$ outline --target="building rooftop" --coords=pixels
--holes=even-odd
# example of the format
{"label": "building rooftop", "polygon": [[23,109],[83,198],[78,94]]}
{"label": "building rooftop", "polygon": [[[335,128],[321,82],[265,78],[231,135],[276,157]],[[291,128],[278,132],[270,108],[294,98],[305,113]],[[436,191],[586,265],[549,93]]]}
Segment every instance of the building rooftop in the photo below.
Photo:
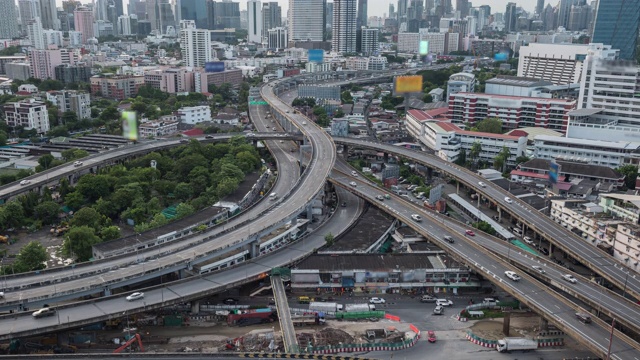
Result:
{"label": "building rooftop", "polygon": [[603,110],[602,109],[598,109],[587,108],[583,109],[578,109],[570,111],[566,114],[569,116],[587,116],[594,115],[599,113]]}
{"label": "building rooftop", "polygon": [[[507,135],[522,136],[527,136],[529,141],[534,140],[538,136],[546,136],[547,138],[558,137],[564,138],[564,135],[561,133],[550,129],[538,127],[526,127],[512,130],[506,133]],[[522,131],[527,135],[521,135]]]}
{"label": "building rooftop", "polygon": [[[613,169],[605,166],[602,166],[585,163],[572,162],[557,160],[556,162],[560,167],[560,173],[565,174],[571,174],[582,175],[588,178],[620,179],[625,177]],[[525,168],[526,169],[537,169],[544,170],[546,173],[550,168],[551,160],[541,159],[532,159],[520,165],[519,169]]]}
{"label": "building rooftop", "polygon": [[604,147],[612,149],[625,150],[623,149],[635,150],[640,148],[640,143],[636,142],[616,141],[606,141],[596,140],[582,139],[561,137],[542,135],[536,135],[534,140],[550,141],[561,142],[559,143],[570,144],[598,147]]}
{"label": "building rooftop", "polygon": [[487,80],[486,84],[504,85],[522,87],[536,87],[553,85],[553,83],[549,81],[535,78],[521,77],[505,75],[498,75],[497,77]]}
{"label": "building rooftop", "polygon": [[426,255],[422,254],[412,254],[407,254],[315,254],[310,256],[298,264],[297,269],[328,271],[355,270],[383,271],[398,270],[433,269],[433,266]]}

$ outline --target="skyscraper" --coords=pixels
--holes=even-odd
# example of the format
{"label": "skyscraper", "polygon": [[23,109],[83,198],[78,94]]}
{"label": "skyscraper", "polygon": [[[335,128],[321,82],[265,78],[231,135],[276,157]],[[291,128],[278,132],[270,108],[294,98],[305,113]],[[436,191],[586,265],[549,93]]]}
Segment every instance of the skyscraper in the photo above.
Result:
{"label": "skyscraper", "polygon": [[43,29],[47,29],[60,30],[60,22],[58,19],[56,4],[55,0],[40,0],[40,13],[41,21]]}
{"label": "skyscraper", "polygon": [[354,52],[356,51],[356,0],[334,0],[333,24],[332,31],[332,51],[337,53]]}
{"label": "skyscraper", "polygon": [[223,0],[223,2],[214,2],[214,9],[216,21],[216,28],[218,29],[231,28],[240,29],[241,27],[239,3],[227,0]]}
{"label": "skyscraper", "polygon": [[23,25],[34,19],[36,17],[40,17],[40,6],[38,0],[19,0],[18,3],[19,11],[21,20]]}
{"label": "skyscraper", "polygon": [[28,37],[31,44],[35,49],[45,49],[45,46],[43,34],[43,30],[39,16],[35,18],[29,21],[26,26],[27,32]]}
{"label": "skyscraper", "polygon": [[[324,41],[324,33],[326,16],[325,13],[325,0],[289,0],[289,41]],[[354,8],[354,22],[355,20],[355,6]],[[334,1],[334,14],[336,5]],[[332,24],[335,28],[335,23]]]}
{"label": "skyscraper", "polygon": [[511,32],[516,31],[517,19],[517,11],[516,4],[512,2],[509,2],[506,7],[505,15],[504,17],[505,31],[507,32]]}
{"label": "skyscraper", "polygon": [[398,22],[402,22],[406,20],[406,14],[408,6],[408,0],[398,0],[397,7],[397,18]]}
{"label": "skyscraper", "polygon": [[204,67],[206,62],[211,61],[213,57],[212,52],[210,30],[206,29],[197,29],[194,20],[182,20],[180,23],[180,44],[184,66],[197,67]]}
{"label": "skyscraper", "polygon": [[247,5],[248,34],[248,41],[255,43],[261,43],[263,39],[262,12],[262,7],[260,1],[254,0],[248,0]]}
{"label": "skyscraper", "polygon": [[542,13],[544,9],[545,0],[537,0],[537,3],[535,11],[538,16],[540,16]]}
{"label": "skyscraper", "polygon": [[560,0],[558,12],[558,16],[557,27],[561,26],[566,28],[569,26],[569,22],[571,10],[571,6],[579,4],[579,0]]}
{"label": "skyscraper", "polygon": [[467,0],[456,0],[456,11],[460,12],[460,18],[463,19],[467,16],[469,15],[469,1]]}
{"label": "skyscraper", "polygon": [[368,8],[367,10],[368,5],[368,1],[366,0],[358,0],[357,16],[356,23],[356,29],[361,29],[362,26],[366,27],[368,24]]}
{"label": "skyscraper", "polygon": [[607,45],[611,45],[615,49],[620,49],[620,59],[635,60],[636,54],[638,31],[640,20],[640,1],[636,0],[599,0],[594,22],[594,27],[592,43],[603,43]]}
{"label": "skyscraper", "polygon": [[78,6],[74,12],[74,23],[76,31],[81,32],[82,36],[82,43],[86,44],[87,40],[94,37],[94,18],[93,13],[88,7],[84,6]]}
{"label": "skyscraper", "polygon": [[266,35],[269,29],[281,27],[282,23],[282,15],[281,8],[277,2],[269,2],[263,3],[262,11],[262,15],[263,35]]}
{"label": "skyscraper", "polygon": [[15,38],[20,35],[18,30],[17,17],[15,3],[13,0],[0,0],[0,38],[9,39]]}
{"label": "skyscraper", "polygon": [[207,29],[209,25],[208,24],[207,5],[206,0],[179,0],[180,20],[193,20],[197,28],[202,29]]}
{"label": "skyscraper", "polygon": [[157,0],[157,5],[156,30],[163,34],[165,34],[170,26],[176,31],[176,20],[173,7],[169,0]]}

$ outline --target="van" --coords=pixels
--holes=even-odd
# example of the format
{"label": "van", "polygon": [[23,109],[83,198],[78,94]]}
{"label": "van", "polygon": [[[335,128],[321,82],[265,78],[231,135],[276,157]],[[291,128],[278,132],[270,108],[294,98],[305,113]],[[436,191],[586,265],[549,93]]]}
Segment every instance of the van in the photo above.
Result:
{"label": "van", "polygon": [[314,299],[307,296],[301,296],[299,297],[298,298],[298,302],[301,304],[307,304],[313,301],[314,301]]}
{"label": "van", "polygon": [[277,194],[274,192],[270,194],[269,197],[270,200],[275,200],[277,198]]}
{"label": "van", "polygon": [[436,300],[436,298],[430,295],[423,295],[420,301],[424,303],[435,302]]}
{"label": "van", "polygon": [[587,324],[591,323],[591,318],[589,314],[581,312],[579,312],[575,314],[577,319],[585,324]]}

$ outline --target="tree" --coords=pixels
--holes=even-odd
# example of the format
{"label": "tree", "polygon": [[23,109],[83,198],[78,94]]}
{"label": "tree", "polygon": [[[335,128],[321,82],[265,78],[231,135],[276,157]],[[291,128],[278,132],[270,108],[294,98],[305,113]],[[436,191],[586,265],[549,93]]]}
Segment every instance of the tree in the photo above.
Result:
{"label": "tree", "polygon": [[60,211],[60,205],[52,201],[46,201],[37,205],[34,209],[34,217],[39,220],[44,224],[52,224],[57,222]]}
{"label": "tree", "polygon": [[21,272],[25,272],[39,270],[43,269],[46,267],[45,263],[48,257],[46,249],[39,243],[34,241],[31,241],[21,249],[19,253],[16,258],[16,264],[14,264]]}
{"label": "tree", "polygon": [[488,223],[484,221],[482,221],[480,222],[474,223],[473,226],[479,230],[484,232],[490,235],[494,235],[496,234],[496,230]]}
{"label": "tree", "polygon": [[64,196],[64,201],[65,205],[75,211],[81,208],[84,203],[85,203],[85,199],[83,195],[79,192],[78,191],[74,191]]}
{"label": "tree", "polygon": [[20,201],[14,200],[7,203],[3,206],[4,213],[3,220],[5,228],[15,228],[20,227],[23,223],[25,219],[25,213],[23,205]]}
{"label": "tree", "polygon": [[495,118],[487,118],[482,120],[475,124],[475,127],[471,127],[471,131],[484,132],[498,134],[503,134],[502,127],[502,120]]}
{"label": "tree", "polygon": [[101,240],[95,233],[93,228],[86,226],[81,226],[79,227],[74,227],[69,230],[66,235],[63,244],[63,252],[68,256],[75,256],[79,262],[86,261],[92,258],[92,246],[101,242]]}
{"label": "tree", "polygon": [[629,189],[635,189],[636,185],[636,180],[638,176],[638,168],[636,165],[628,164],[620,167],[616,169],[619,173],[625,176],[625,186]]}
{"label": "tree", "polygon": [[350,91],[346,90],[341,93],[341,100],[343,104],[353,104],[354,101],[352,95]]}
{"label": "tree", "polygon": [[494,160],[494,168],[503,172],[505,171],[505,167],[511,155],[510,150],[505,146],[503,146],[503,147]]}
{"label": "tree", "polygon": [[479,141],[475,141],[472,145],[470,150],[469,153],[469,157],[471,161],[475,164],[477,164],[477,162],[482,151],[482,146],[480,142]]}
{"label": "tree", "polygon": [[192,193],[191,185],[187,183],[181,183],[177,184],[174,190],[174,194],[176,198],[177,199],[183,201],[190,199],[193,194]]}
{"label": "tree", "polygon": [[342,108],[340,107],[339,107],[334,114],[334,118],[341,118],[345,116],[345,114]]}
{"label": "tree", "polygon": [[423,94],[422,101],[425,103],[429,103],[433,102],[433,96],[430,94],[425,94],[424,96]]}
{"label": "tree", "polygon": [[111,188],[110,180],[107,176],[103,175],[97,175],[93,176],[90,175],[86,176],[82,176],[79,181],[76,187],[76,191],[78,191],[86,198],[91,202],[95,201],[101,197],[105,197],[110,194]]}
{"label": "tree", "polygon": [[102,228],[100,231],[100,236],[102,239],[102,241],[107,241],[114,240],[120,238],[121,234],[120,228],[116,226],[109,226]]}
{"label": "tree", "polygon": [[530,158],[528,156],[524,155],[521,155],[517,157],[515,161],[517,165],[518,164],[524,163],[530,161]]}
{"label": "tree", "polygon": [[68,149],[61,152],[61,154],[64,160],[69,161],[70,161],[85,157],[89,155],[89,153],[85,150],[74,148],[70,149]]}
{"label": "tree", "polygon": [[56,159],[50,154],[44,154],[46,155],[42,155],[38,160],[39,165],[45,170],[49,169],[54,161]]}
{"label": "tree", "polygon": [[180,219],[181,218],[188,216],[194,213],[195,209],[190,205],[186,203],[180,203],[176,208],[176,218]]}
{"label": "tree", "polygon": [[98,233],[102,227],[104,221],[101,215],[94,209],[89,207],[85,207],[76,212],[73,217],[71,221],[71,225],[75,227],[87,226],[93,228],[96,233]]}
{"label": "tree", "polygon": [[330,246],[334,244],[335,239],[333,234],[331,233],[329,233],[325,235],[324,239],[327,245]]}

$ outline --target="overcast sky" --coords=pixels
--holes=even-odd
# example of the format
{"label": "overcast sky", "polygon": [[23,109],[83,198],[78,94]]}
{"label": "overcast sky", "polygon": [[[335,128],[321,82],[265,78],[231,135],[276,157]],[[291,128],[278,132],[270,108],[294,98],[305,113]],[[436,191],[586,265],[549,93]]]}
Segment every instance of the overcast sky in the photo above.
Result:
{"label": "overcast sky", "polygon": [[[533,11],[537,2],[536,0],[473,0],[471,2],[472,6],[489,5],[491,8],[492,13],[497,12],[504,13],[508,2],[514,2],[528,11]],[[388,14],[389,4],[392,3],[397,7],[397,0],[368,0],[368,16],[381,16],[386,13]],[[277,1],[283,9],[283,17],[285,17],[288,9],[289,0],[277,0]],[[247,1],[240,0],[240,7],[242,10],[246,9]],[[554,6],[558,1],[550,0],[545,0],[545,5],[553,2]],[[455,0],[452,0],[452,4],[455,8]]]}

